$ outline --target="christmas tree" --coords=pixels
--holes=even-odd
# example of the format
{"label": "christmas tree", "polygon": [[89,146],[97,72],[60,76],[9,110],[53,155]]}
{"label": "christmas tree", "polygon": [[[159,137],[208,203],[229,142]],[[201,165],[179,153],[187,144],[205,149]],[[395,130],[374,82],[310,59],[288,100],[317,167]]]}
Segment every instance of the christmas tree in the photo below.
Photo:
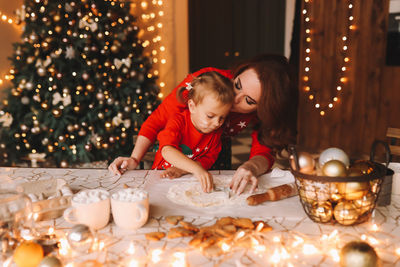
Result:
{"label": "christmas tree", "polygon": [[128,4],[109,0],[83,0],[77,1],[26,0],[19,13],[25,24],[22,36],[22,42],[14,44],[14,53],[11,58],[13,67],[11,71],[13,84],[0,112],[0,142],[3,160],[10,164],[17,163],[26,158],[44,158],[62,166],[66,166],[77,163],[112,159],[118,155],[129,155],[133,147],[133,137],[146,117],[157,107],[159,90],[155,82],[156,77],[150,74],[151,59],[143,55],[143,47],[137,36],[138,30]]}

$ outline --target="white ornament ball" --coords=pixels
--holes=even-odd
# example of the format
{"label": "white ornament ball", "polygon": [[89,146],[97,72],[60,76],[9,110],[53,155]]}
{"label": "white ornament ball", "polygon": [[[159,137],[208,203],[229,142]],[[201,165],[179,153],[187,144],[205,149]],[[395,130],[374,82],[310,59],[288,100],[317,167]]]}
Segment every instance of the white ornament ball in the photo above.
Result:
{"label": "white ornament ball", "polygon": [[338,160],[345,164],[346,168],[347,167],[350,165],[350,161],[349,158],[345,152],[341,149],[334,147],[332,147],[325,150],[320,154],[319,159],[319,164],[321,167],[327,162],[331,160]]}
{"label": "white ornament ball", "polygon": [[21,103],[25,105],[29,104],[29,98],[25,96],[21,98]]}

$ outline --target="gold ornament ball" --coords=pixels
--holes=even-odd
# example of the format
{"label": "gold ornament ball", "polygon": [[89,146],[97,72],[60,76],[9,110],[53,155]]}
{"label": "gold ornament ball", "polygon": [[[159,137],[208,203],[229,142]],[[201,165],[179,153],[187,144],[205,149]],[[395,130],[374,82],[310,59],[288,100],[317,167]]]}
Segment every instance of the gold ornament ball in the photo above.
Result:
{"label": "gold ornament ball", "polygon": [[53,18],[55,22],[59,21],[60,20],[60,16],[58,14],[53,17]]}
{"label": "gold ornament ball", "polygon": [[55,27],[55,31],[58,33],[60,33],[62,29],[62,27],[58,25]]}
{"label": "gold ornament ball", "polygon": [[88,84],[86,87],[86,88],[89,92],[93,92],[94,90],[94,86],[92,84]]}
{"label": "gold ornament ball", "polygon": [[[297,171],[303,172],[301,173],[311,174],[314,172],[315,166],[315,161],[312,156],[312,155],[306,152],[301,152],[297,154],[298,158],[298,160],[299,170]],[[293,155],[291,155],[290,158],[290,163],[293,170],[297,170],[296,165]]]}
{"label": "gold ornament ball", "polygon": [[331,221],[333,214],[332,206],[330,202],[328,201],[324,201],[326,202],[314,202],[312,205],[310,212],[314,221],[320,222],[322,223],[326,223],[330,221]]}
{"label": "gold ornament ball", "polygon": [[342,183],[337,183],[338,192],[346,199],[349,200],[355,200],[360,199],[365,195],[366,195],[369,189],[369,182],[344,182]]}
{"label": "gold ornament ball", "polygon": [[354,201],[355,206],[360,210],[360,214],[371,211],[373,208],[375,203],[376,197],[372,192],[369,192],[361,198]]}
{"label": "gold ornament ball", "polygon": [[356,241],[352,241],[344,246],[341,250],[340,255],[340,267],[376,267],[380,266],[380,262],[377,254],[373,247],[371,247],[368,243],[364,242]]}
{"label": "gold ornament ball", "polygon": [[82,85],[78,85],[76,88],[77,91],[82,91],[83,90],[83,86]]}
{"label": "gold ornament ball", "polygon": [[80,111],[80,107],[78,104],[77,106],[73,106],[75,107],[73,108],[75,112],[79,112]]}
{"label": "gold ornament ball", "polygon": [[43,102],[41,105],[41,107],[45,110],[49,109],[48,108],[48,106],[47,102]]}
{"label": "gold ornament ball", "polygon": [[59,118],[60,117],[62,113],[60,109],[56,109],[52,110],[52,113],[54,117]]}
{"label": "gold ornament ball", "polygon": [[103,143],[102,146],[103,149],[108,149],[109,148],[109,144],[107,143]]}
{"label": "gold ornament ball", "polygon": [[47,147],[49,152],[51,153],[54,152],[54,147],[52,145],[48,145],[48,147]]}
{"label": "gold ornament ball", "polygon": [[117,53],[119,49],[119,47],[115,45],[112,45],[110,49],[113,53]]}
{"label": "gold ornament ball", "polygon": [[330,160],[325,163],[322,168],[322,173],[326,176],[334,177],[341,176],[346,176],[346,167],[344,163],[338,160]]}
{"label": "gold ornament ball", "polygon": [[341,201],[335,206],[334,211],[334,217],[337,222],[343,225],[349,225],[354,224],[357,220],[359,216],[359,213],[357,208],[353,202],[351,201],[343,200],[345,201]]}

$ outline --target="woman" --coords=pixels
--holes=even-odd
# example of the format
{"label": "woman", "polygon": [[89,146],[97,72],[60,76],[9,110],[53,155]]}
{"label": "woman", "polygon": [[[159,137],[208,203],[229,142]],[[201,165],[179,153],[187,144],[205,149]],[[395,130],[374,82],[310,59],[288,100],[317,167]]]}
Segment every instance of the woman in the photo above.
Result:
{"label": "woman", "polygon": [[131,157],[119,157],[110,164],[109,169],[112,173],[119,175],[129,169],[135,169],[148,149],[154,142],[159,131],[163,129],[170,115],[182,111],[188,107],[177,100],[176,93],[181,87],[185,87],[195,77],[209,71],[216,71],[234,81],[235,99],[231,111],[225,123],[224,133],[229,136],[235,135],[251,123],[255,126],[252,135],[252,145],[250,155],[250,159],[241,165],[234,174],[230,185],[233,192],[239,194],[243,192],[247,184],[251,182],[251,193],[256,189],[258,182],[257,177],[268,171],[273,165],[275,153],[290,143],[295,143],[296,139],[298,93],[294,73],[286,58],[278,55],[260,55],[238,65],[231,71],[208,68],[203,69],[186,77],[184,81],[175,88],[144,123],[141,128]]}

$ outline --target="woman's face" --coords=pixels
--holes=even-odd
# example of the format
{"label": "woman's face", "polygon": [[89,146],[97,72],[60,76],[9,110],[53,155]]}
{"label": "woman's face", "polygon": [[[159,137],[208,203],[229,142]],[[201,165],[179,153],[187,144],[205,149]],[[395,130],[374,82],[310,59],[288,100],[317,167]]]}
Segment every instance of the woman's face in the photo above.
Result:
{"label": "woman's face", "polygon": [[250,113],[256,110],[261,97],[261,85],[256,72],[252,69],[247,69],[237,76],[234,80],[234,85],[235,97],[233,105],[231,111],[241,113]]}

